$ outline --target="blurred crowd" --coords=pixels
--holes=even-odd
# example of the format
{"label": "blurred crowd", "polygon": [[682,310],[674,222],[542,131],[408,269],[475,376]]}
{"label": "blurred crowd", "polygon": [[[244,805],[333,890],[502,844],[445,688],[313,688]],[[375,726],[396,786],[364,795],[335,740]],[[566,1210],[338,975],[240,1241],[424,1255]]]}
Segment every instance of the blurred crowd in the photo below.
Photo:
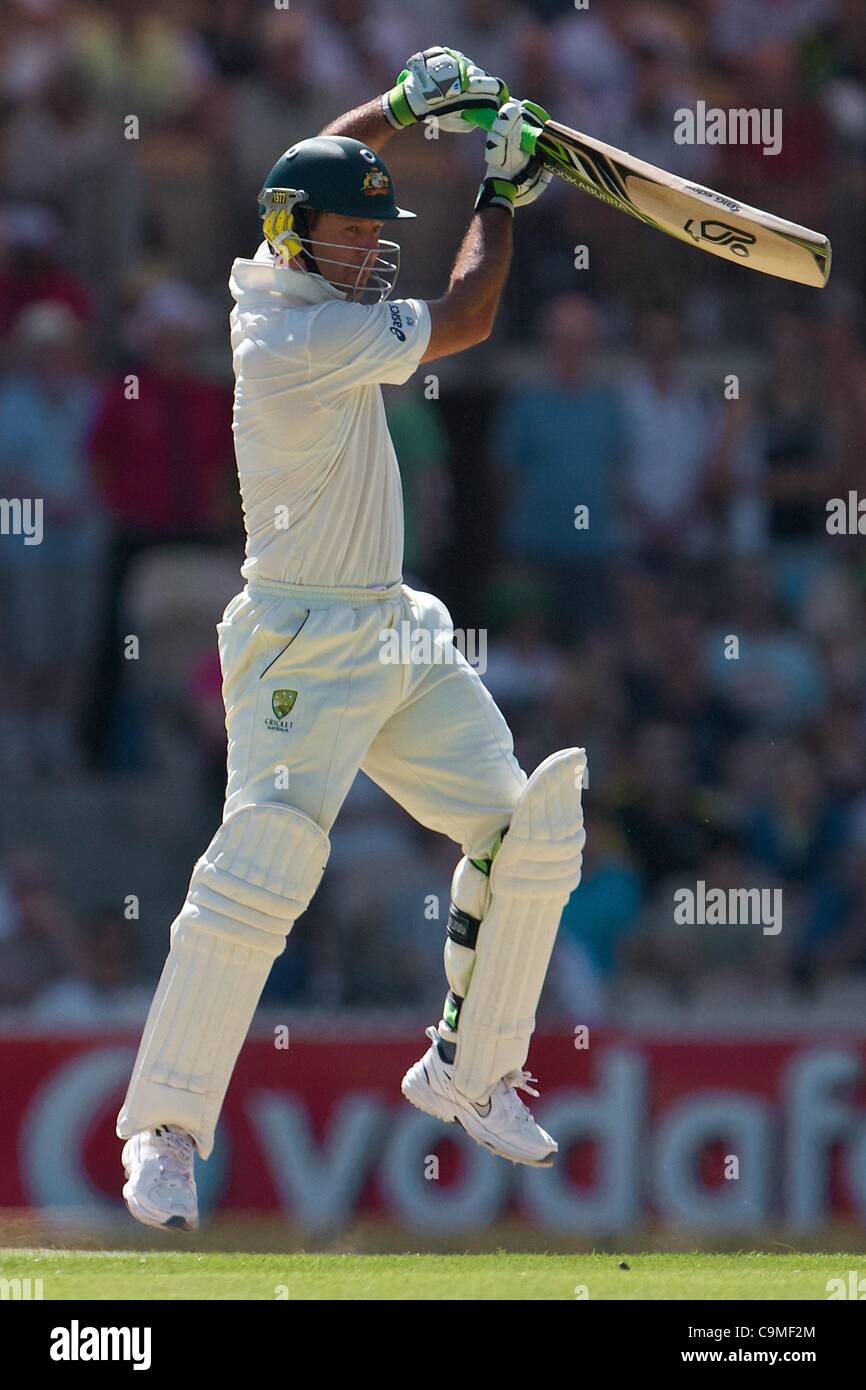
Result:
{"label": "blurred crowd", "polygon": [[[823,293],[751,275],[647,230],[560,183],[518,218],[515,263],[494,338],[459,361],[437,364],[385,398],[406,492],[406,582],[442,595],[459,628],[489,633],[483,677],[509,720],[527,772],[555,748],[583,744],[590,758],[583,884],[567,906],[541,1016],[578,1022],[667,1012],[686,1002],[699,1012],[822,1000],[828,1016],[866,996],[866,568],[860,536],[828,534],[827,503],[860,487],[866,420],[866,9],[861,0],[608,0],[581,10],[557,0],[436,0],[339,0],[150,0],[8,0],[0,13],[0,499],[41,499],[41,536],[0,535],[0,1005],[44,1020],[113,1021],[145,1009],[170,922],[127,922],[121,902],[75,892],[82,854],[111,859],[115,847],[87,819],[108,784],[134,802],[143,778],[181,778],[202,848],[220,817],[225,745],[214,623],[238,587],[243,540],[232,448],[227,276],[234,255],[252,256],[259,239],[255,193],[281,151],[390,85],[412,51],[443,41],[463,49],[567,124],[832,236],[836,269]],[[334,831],[329,873],[268,983],[266,1002],[320,1008],[437,1009],[444,982],[440,956],[456,847],[417,828],[361,777]],[[418,129],[393,139],[385,152],[403,203],[420,214],[402,235],[400,294],[440,295],[483,167],[481,140]],[[677,926],[672,894],[701,880],[716,888],[782,888],[785,928],[773,938],[756,926]],[[714,106],[783,109],[782,149],[676,144],[673,112],[700,99]],[[49,819],[58,783],[80,793],[80,817],[50,849],[18,822],[17,804]],[[139,848],[145,870],[166,851],[156,822]]]}

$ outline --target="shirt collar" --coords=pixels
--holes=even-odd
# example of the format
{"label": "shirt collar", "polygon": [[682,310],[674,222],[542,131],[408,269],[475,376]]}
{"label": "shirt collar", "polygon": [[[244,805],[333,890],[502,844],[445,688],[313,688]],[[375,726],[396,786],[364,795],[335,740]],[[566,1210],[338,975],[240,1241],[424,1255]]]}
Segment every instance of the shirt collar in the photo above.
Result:
{"label": "shirt collar", "polygon": [[262,241],[253,259],[236,258],[233,263],[229,283],[230,292],[237,302],[251,292],[262,291],[281,294],[289,298],[295,303],[318,304],[336,300],[341,301],[347,298],[343,292],[335,288],[321,276],[275,264],[275,257],[267,241]]}

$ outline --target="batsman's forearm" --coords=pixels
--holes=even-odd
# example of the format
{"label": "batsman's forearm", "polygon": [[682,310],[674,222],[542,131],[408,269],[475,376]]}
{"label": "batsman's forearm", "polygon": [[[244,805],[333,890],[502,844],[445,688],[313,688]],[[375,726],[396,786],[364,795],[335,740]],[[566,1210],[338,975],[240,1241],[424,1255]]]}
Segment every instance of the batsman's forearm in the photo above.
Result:
{"label": "batsman's forearm", "polygon": [[359,141],[378,153],[397,132],[384,116],[381,103],[381,97],[377,98],[337,118],[321,131],[321,135],[348,137]]}
{"label": "batsman's forearm", "polygon": [[510,266],[513,248],[513,216],[501,208],[491,207],[474,215],[457,255],[449,283],[448,296],[454,305],[465,309],[467,313],[486,320],[492,326]]}

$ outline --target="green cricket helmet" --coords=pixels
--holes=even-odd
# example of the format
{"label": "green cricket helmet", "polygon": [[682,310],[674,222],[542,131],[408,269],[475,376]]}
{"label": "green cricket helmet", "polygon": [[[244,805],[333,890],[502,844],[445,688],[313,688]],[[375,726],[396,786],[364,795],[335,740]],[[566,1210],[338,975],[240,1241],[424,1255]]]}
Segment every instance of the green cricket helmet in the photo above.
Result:
{"label": "green cricket helmet", "polygon": [[[302,141],[288,149],[272,167],[260,191],[258,208],[266,239],[278,257],[324,279],[351,300],[370,296],[379,303],[391,294],[399,271],[400,249],[395,242],[381,241],[359,261],[359,249],[343,243],[317,242],[317,255],[312,255],[310,213],[333,213],[347,217],[381,222],[414,218],[416,214],[397,207],[390,173],[379,155],[359,141],[346,137],[320,136]],[[347,253],[341,256],[324,255],[321,248]]]}

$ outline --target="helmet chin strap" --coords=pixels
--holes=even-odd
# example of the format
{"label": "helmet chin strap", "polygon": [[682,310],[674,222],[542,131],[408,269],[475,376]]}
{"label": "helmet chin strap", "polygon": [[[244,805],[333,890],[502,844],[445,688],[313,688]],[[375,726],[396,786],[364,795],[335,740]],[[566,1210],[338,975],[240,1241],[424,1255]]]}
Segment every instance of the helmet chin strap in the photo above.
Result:
{"label": "helmet chin strap", "polygon": [[294,227],[302,246],[297,258],[312,274],[323,275],[316,260],[307,248],[311,240],[311,231],[308,210],[303,206],[297,206],[294,211]]}
{"label": "helmet chin strap", "polygon": [[278,246],[273,247],[277,265],[300,270],[317,276],[323,279],[337,291],[349,298],[349,293],[342,285],[335,285],[321,269],[316,259],[309,248],[312,243],[309,209],[300,204],[295,206],[293,213],[292,236],[296,236],[301,245],[300,249],[291,258]]}

